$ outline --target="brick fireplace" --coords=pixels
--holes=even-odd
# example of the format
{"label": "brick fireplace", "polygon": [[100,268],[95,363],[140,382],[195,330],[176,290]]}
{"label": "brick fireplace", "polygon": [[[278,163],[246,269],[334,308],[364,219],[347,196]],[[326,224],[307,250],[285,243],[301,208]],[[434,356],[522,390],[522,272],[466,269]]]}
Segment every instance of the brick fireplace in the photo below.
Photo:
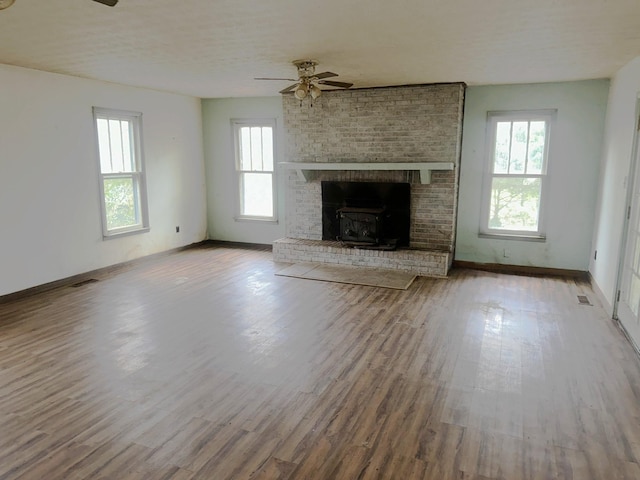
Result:
{"label": "brick fireplace", "polygon": [[[279,172],[286,177],[286,236],[273,244],[274,260],[286,262],[315,262],[348,264],[401,270],[428,276],[446,276],[453,260],[464,96],[465,84],[443,84],[346,90],[326,92],[310,107],[307,102],[302,104],[291,95],[283,95],[283,102],[288,166]],[[321,181],[354,182],[409,182],[411,187],[410,230],[409,247],[391,251],[376,251],[348,248],[335,241],[322,240],[322,210]]]}

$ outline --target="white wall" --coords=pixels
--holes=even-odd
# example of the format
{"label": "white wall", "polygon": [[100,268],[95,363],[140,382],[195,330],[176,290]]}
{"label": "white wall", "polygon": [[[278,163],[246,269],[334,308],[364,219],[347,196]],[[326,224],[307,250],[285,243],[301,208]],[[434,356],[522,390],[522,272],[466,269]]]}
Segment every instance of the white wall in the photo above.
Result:
{"label": "white wall", "polygon": [[[203,240],[206,235],[205,192],[200,99],[8,66],[0,65],[0,295],[6,294],[92,270]],[[98,184],[98,165],[93,126],[92,106],[143,112],[143,137],[147,174],[150,232],[103,241]],[[174,231],[179,224],[180,234]]]}
{"label": "white wall", "polygon": [[640,91],[640,56],[617,72],[612,80],[609,97],[598,193],[598,207],[593,238],[594,249],[598,251],[597,260],[591,259],[590,270],[593,280],[604,296],[610,310],[614,301],[626,202],[626,183],[631,160],[634,138],[636,100]]}
{"label": "white wall", "polygon": [[204,148],[207,185],[208,237],[217,240],[267,244],[285,236],[284,199],[285,191],[283,175],[277,175],[277,201],[278,223],[241,220],[235,221],[237,189],[231,119],[256,119],[265,118],[276,119],[276,162],[283,161],[284,147],[283,109],[281,96],[271,97],[208,99],[202,101],[204,137]]}
{"label": "white wall", "polygon": [[[594,220],[600,155],[602,144],[609,80],[591,80],[562,83],[468,87],[466,94],[463,133],[456,252],[455,259],[463,261],[530,266],[587,271],[592,254],[591,243]],[[557,109],[557,121],[550,140],[548,205],[546,223],[546,242],[479,238],[483,170],[485,163],[486,116],[489,110]]]}

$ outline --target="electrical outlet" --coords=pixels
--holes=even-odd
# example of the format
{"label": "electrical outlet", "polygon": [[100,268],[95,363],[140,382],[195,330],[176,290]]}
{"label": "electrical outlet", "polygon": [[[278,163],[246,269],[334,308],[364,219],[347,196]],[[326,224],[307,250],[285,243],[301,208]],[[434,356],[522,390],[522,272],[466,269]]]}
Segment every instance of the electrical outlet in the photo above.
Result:
{"label": "electrical outlet", "polygon": [[503,249],[503,258],[509,258],[509,251],[507,249]]}
{"label": "electrical outlet", "polygon": [[176,233],[179,233],[180,231],[180,227],[178,226],[176,226]]}

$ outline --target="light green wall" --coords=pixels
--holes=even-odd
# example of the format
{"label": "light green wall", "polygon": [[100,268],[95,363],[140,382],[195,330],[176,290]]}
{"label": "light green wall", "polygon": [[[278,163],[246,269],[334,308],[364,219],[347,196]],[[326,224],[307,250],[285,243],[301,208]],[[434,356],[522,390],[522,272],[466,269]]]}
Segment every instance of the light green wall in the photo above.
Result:
{"label": "light green wall", "polygon": [[240,220],[235,220],[237,191],[231,119],[256,119],[265,118],[276,119],[276,162],[283,161],[284,140],[282,98],[278,97],[270,97],[207,99],[202,101],[204,140],[204,146],[207,192],[208,233],[210,239],[251,243],[269,244],[276,239],[284,237],[284,189],[283,176],[277,174],[277,201],[278,223]]}
{"label": "light green wall", "polygon": [[[587,271],[592,254],[591,243],[595,215],[600,156],[602,146],[609,80],[590,80],[586,81],[559,83],[468,87],[465,101],[456,250],[455,260],[476,262],[531,266]],[[482,238],[478,235],[479,228],[486,146],[486,121],[487,111],[557,109],[557,121],[550,140],[548,206],[546,210],[546,242],[536,242]]]}

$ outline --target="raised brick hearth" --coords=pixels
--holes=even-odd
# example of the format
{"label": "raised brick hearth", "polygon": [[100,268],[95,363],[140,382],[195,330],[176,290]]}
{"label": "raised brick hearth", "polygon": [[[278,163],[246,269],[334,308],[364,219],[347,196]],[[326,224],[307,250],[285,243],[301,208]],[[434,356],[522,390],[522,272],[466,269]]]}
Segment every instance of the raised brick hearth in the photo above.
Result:
{"label": "raised brick hearth", "polygon": [[440,277],[446,276],[452,261],[451,253],[416,249],[401,249],[396,251],[368,250],[343,247],[340,242],[334,241],[311,240],[287,238],[275,240],[273,247],[274,261],[294,262],[329,263],[356,266],[371,267],[408,272],[423,276]]}
{"label": "raised brick hearth", "polygon": [[[417,171],[345,170],[317,170],[308,175],[306,181],[291,170],[281,170],[281,174],[286,176],[286,238],[275,241],[273,247],[274,260],[286,262],[314,262],[358,265],[406,271],[426,276],[445,277],[452,263],[454,249],[464,88],[464,84],[443,84],[324,92],[312,107],[290,95],[283,95],[284,116],[287,145],[287,162],[372,163],[381,162],[453,162],[453,170],[432,172],[430,184],[423,184]],[[393,251],[365,250],[342,247],[338,242],[322,241],[321,180],[345,181],[410,182],[411,189],[410,248]]]}

